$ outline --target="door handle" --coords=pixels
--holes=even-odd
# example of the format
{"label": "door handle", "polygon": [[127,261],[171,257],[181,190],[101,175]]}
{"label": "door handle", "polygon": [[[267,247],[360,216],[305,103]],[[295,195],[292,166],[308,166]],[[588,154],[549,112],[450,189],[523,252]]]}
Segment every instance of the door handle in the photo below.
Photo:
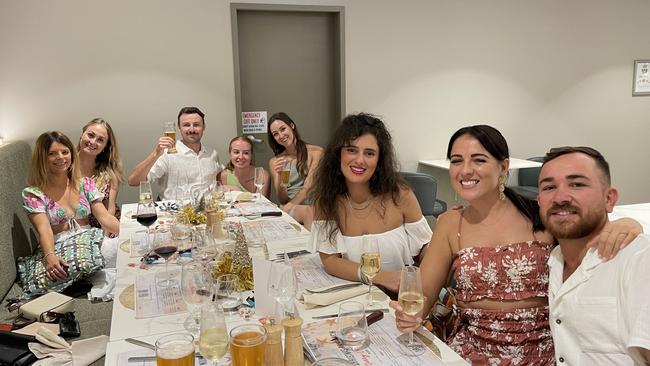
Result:
{"label": "door handle", "polygon": [[259,143],[263,143],[265,141],[262,139],[257,138],[253,135],[248,135],[247,138],[254,143],[259,144]]}

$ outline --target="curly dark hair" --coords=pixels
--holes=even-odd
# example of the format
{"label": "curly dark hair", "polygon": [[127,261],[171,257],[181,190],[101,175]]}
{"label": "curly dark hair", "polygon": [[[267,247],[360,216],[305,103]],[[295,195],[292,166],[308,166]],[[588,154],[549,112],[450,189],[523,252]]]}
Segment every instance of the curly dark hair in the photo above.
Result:
{"label": "curly dark hair", "polygon": [[[341,170],[341,149],[364,134],[371,134],[376,138],[379,149],[377,167],[369,182],[370,190],[373,196],[384,197],[389,196],[397,206],[401,189],[408,187],[406,183],[400,176],[391,136],[384,124],[378,117],[364,113],[345,116],[329,142],[320,161],[315,175],[313,188],[310,193],[315,205],[315,219],[328,221],[330,242],[332,241],[343,220],[338,214],[338,210],[340,199],[348,194],[345,178]],[[333,221],[334,225],[330,225]]]}
{"label": "curly dark hair", "polygon": [[297,169],[302,178],[306,178],[308,173],[307,168],[308,164],[307,160],[308,156],[306,144],[301,138],[296,125],[292,119],[284,112],[279,112],[274,114],[269,118],[267,126],[267,138],[270,146],[276,157],[287,149],[276,141],[271,131],[271,125],[274,121],[279,120],[283,122],[293,130],[295,142],[297,158]]}
{"label": "curly dark hair", "polygon": [[[450,160],[453,143],[460,137],[464,135],[469,135],[473,137],[498,161],[503,161],[509,158],[509,149],[506,141],[502,134],[494,127],[487,125],[474,125],[461,128],[454,133],[450,139],[447,150],[447,159]],[[546,230],[541,220],[537,201],[529,199],[516,193],[514,190],[506,186],[504,192],[505,196],[513,203],[520,213],[526,217],[532,222],[534,231],[541,231]]]}

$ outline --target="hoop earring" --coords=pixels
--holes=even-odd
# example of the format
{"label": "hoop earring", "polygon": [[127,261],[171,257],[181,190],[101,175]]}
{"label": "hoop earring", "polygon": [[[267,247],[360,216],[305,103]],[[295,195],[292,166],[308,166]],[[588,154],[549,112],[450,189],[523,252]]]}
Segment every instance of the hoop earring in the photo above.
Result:
{"label": "hoop earring", "polygon": [[499,181],[498,189],[499,191],[498,196],[500,200],[504,201],[506,197],[504,193],[505,187],[505,176],[500,176]]}

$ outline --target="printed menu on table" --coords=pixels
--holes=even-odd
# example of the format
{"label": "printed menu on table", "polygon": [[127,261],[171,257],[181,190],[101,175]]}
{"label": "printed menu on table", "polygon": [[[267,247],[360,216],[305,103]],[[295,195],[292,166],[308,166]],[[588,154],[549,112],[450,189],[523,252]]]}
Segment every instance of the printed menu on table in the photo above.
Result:
{"label": "printed menu on table", "polygon": [[134,294],[135,298],[135,318],[147,318],[156,316],[173,314],[187,311],[187,306],[181,295],[180,284],[180,272],[175,270],[173,277],[177,279],[171,286],[167,287],[156,286],[156,272],[140,273],[136,277]]}

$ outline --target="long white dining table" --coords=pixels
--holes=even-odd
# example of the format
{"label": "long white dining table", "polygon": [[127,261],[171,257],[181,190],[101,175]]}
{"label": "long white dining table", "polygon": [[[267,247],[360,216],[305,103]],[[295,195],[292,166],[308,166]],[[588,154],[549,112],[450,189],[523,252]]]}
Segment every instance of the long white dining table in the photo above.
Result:
{"label": "long white dining table", "polygon": [[[148,269],[141,269],[139,265],[139,258],[133,258],[125,250],[118,250],[115,293],[112,316],[110,339],[106,350],[105,365],[113,366],[118,365],[119,354],[139,349],[140,347],[127,342],[124,338],[133,338],[153,344],[157,338],[164,334],[176,332],[185,332],[183,322],[188,315],[187,311],[179,314],[137,319],[135,315],[135,311],[125,306],[120,299],[121,294],[134,284],[136,277],[144,271],[162,270],[165,266],[158,264],[150,265]],[[264,217],[255,220],[284,220],[293,224],[301,229],[296,236],[282,241],[271,241],[267,242],[270,259],[279,253],[302,249],[306,249],[310,232],[300,225],[290,215],[284,214],[280,217]],[[133,218],[138,204],[123,204],[122,209],[119,243],[121,244],[130,239],[131,234],[144,228]],[[469,365],[437,337],[434,342],[440,351],[442,361],[448,365]],[[334,313],[338,312],[338,303],[328,306],[299,312],[305,322],[311,321],[314,316]],[[229,329],[246,321],[250,321],[236,315],[227,317],[226,321]],[[249,220],[241,217],[226,219],[229,220]],[[179,265],[169,264],[171,268]],[[383,305],[387,306],[387,299]]]}

